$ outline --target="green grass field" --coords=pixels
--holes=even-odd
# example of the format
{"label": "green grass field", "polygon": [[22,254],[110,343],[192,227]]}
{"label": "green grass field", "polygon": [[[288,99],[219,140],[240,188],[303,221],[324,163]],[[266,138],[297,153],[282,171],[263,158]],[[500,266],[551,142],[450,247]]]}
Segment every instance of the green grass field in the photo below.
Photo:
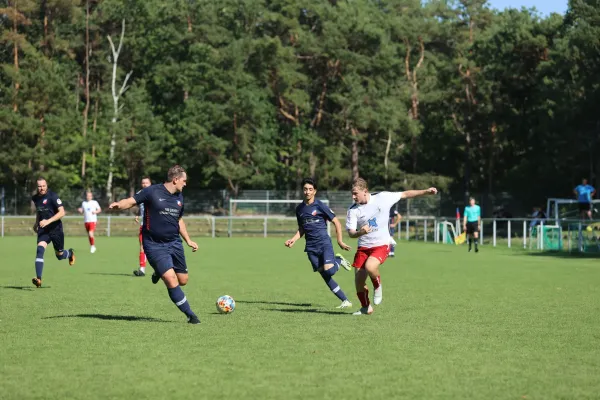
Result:
{"label": "green grass field", "polygon": [[[85,238],[67,238],[67,246],[79,249],[76,267],[47,254],[43,289],[35,289],[30,282],[34,274],[35,238],[0,238],[0,398],[9,399],[411,399],[600,399],[600,266],[597,259],[573,259],[486,248],[479,254],[467,254],[465,247],[400,243],[397,256],[382,267],[384,300],[372,316],[356,317],[334,309],[339,303],[309,266],[300,243],[293,249],[284,248],[282,239],[201,239],[199,253],[188,255],[191,282],[183,289],[203,324],[191,327],[169,299],[164,284],[152,285],[149,279],[130,276],[137,263],[137,238],[99,238],[97,254],[90,255]],[[217,315],[213,302],[221,294],[231,294],[238,303],[233,315]],[[352,273],[342,270],[335,277],[356,306]]]}

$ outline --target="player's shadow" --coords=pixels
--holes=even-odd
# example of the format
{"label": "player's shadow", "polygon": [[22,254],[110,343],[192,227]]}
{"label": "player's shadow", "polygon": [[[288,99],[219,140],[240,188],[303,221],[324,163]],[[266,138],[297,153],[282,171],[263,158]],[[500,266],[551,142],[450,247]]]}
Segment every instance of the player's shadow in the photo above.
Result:
{"label": "player's shadow", "polygon": [[173,321],[168,321],[160,319],[150,317],[146,317],[123,315],[94,314],[73,314],[69,315],[59,315],[41,318],[44,319],[73,318],[85,318],[105,320],[116,321],[141,322],[151,322],[168,323]]}
{"label": "player's shadow", "polygon": [[318,314],[339,315],[349,315],[349,314],[339,311],[330,311],[314,309],[315,308],[308,309],[304,308],[300,309],[278,309],[275,308],[271,309],[266,309],[266,310],[278,312],[289,313],[314,313]]}
{"label": "player's shadow", "polygon": [[43,286],[38,288],[31,286],[0,286],[0,289],[6,289],[19,290],[23,290],[32,291],[40,289],[48,289],[51,287],[49,286]]}
{"label": "player's shadow", "polygon": [[310,307],[314,305],[311,303],[300,303],[280,302],[258,301],[257,301],[236,300],[235,299],[236,303],[247,304],[255,304],[276,305],[289,306],[302,307]]}
{"label": "player's shadow", "polygon": [[86,274],[96,275],[115,276],[121,276],[132,277],[135,275],[123,273],[112,273],[94,272],[90,272]]}

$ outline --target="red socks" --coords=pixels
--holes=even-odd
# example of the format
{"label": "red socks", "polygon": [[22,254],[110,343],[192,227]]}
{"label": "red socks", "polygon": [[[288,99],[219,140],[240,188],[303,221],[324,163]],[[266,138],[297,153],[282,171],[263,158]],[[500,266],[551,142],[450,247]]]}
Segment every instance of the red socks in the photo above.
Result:
{"label": "red socks", "polygon": [[369,294],[368,289],[364,288],[366,289],[362,292],[357,292],[357,295],[360,301],[361,305],[361,307],[368,307],[370,304],[369,298]]}
{"label": "red socks", "polygon": [[139,255],[139,263],[140,267],[146,267],[146,257],[144,252],[140,252]]}
{"label": "red socks", "polygon": [[95,244],[95,238],[93,237],[89,237],[88,235],[89,242],[91,246],[94,246]]}
{"label": "red socks", "polygon": [[371,276],[371,280],[374,288],[376,291],[381,285],[381,277],[379,276],[375,277],[377,278],[372,278]]}

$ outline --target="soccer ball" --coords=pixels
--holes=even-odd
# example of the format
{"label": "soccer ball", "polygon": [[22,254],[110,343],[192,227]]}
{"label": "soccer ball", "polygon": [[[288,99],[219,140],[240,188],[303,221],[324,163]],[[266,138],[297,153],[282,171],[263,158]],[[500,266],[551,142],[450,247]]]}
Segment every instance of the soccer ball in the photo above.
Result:
{"label": "soccer ball", "polygon": [[226,314],[232,313],[235,309],[235,303],[234,299],[230,296],[226,295],[222,295],[224,296],[219,297],[216,302],[216,308],[219,313]]}

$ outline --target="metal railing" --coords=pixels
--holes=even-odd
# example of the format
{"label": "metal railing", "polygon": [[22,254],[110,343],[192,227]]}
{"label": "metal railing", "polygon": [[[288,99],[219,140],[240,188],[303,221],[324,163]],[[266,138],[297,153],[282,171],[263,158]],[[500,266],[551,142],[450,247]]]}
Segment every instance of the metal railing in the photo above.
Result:
{"label": "metal railing", "polygon": [[[557,222],[528,219],[482,219],[479,235],[480,244],[484,246],[538,250],[556,250],[563,251],[600,252],[600,221],[562,220]],[[293,235],[297,229],[297,221],[295,217],[278,216],[185,216],[187,229],[192,237],[285,237]],[[415,241],[445,244],[454,244],[454,239],[462,230],[462,221],[451,218],[415,217],[401,219],[394,235],[397,241]],[[139,226],[132,217],[107,215],[98,217],[96,236],[128,236],[135,237],[139,231]],[[0,216],[0,237],[11,236],[36,236],[33,230],[34,216]],[[86,236],[82,216],[67,216],[62,219],[66,236]],[[346,220],[341,217],[340,221],[343,228]],[[331,233],[331,223],[327,229]]]}

